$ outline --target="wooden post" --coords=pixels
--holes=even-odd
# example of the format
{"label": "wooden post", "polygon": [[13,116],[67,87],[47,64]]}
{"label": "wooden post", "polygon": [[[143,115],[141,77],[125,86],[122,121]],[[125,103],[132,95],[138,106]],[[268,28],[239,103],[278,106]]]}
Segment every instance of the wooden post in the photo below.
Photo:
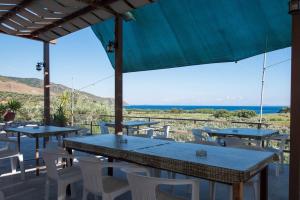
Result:
{"label": "wooden post", "polygon": [[[300,200],[300,140],[300,86],[300,41],[300,11],[299,6],[297,11],[291,12],[292,16],[292,50],[291,57],[292,55],[291,70],[291,113],[290,136],[290,146],[291,150],[290,159],[289,185],[289,200]],[[300,0],[292,1],[298,3],[300,6]]]}
{"label": "wooden post", "polygon": [[122,132],[123,111],[123,76],[122,72],[123,58],[123,40],[122,35],[123,37],[122,17],[119,15],[115,17],[115,134],[119,133],[117,132]]}
{"label": "wooden post", "polygon": [[49,44],[48,42],[44,42],[43,45],[44,63],[44,123],[45,125],[49,125],[50,123],[50,69],[49,71],[50,67],[49,50]]}

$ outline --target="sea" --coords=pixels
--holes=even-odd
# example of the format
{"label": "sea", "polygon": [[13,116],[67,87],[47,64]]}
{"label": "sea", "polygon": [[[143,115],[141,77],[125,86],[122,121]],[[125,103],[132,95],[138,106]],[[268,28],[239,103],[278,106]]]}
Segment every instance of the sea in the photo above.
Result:
{"label": "sea", "polygon": [[[243,110],[250,110],[255,111],[258,115],[260,112],[260,106],[204,106],[184,105],[128,105],[124,107],[129,110],[132,109],[151,110],[171,110],[175,109],[182,110],[186,110],[205,109],[212,109],[221,110],[221,109],[230,111]],[[278,113],[281,109],[287,107],[285,106],[264,106],[263,109],[263,113],[265,114],[269,114]]]}

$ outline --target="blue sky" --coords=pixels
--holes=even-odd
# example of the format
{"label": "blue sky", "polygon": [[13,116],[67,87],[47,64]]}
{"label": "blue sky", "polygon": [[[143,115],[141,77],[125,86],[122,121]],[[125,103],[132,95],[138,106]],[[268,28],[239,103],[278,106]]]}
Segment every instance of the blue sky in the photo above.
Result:
{"label": "blue sky", "polygon": [[[226,63],[183,67],[172,69],[142,72],[137,72],[124,74],[124,100],[131,104],[201,105],[259,105],[263,56],[259,55],[236,63]],[[50,54],[51,82],[59,83],[72,87],[72,76],[74,81],[74,87],[78,89],[109,76],[114,74],[113,70],[102,46],[90,28],[87,28],[71,34],[59,39],[57,45],[51,45]],[[42,73],[35,70],[35,66],[38,61],[42,61],[43,55],[42,43],[30,40],[0,34],[0,74],[9,76],[42,78]],[[268,69],[266,75],[264,105],[290,105],[290,61],[289,61]],[[112,77],[83,90],[99,96],[108,97],[114,97],[114,79]],[[290,48],[285,48],[268,54],[268,65],[282,61],[290,58]]]}

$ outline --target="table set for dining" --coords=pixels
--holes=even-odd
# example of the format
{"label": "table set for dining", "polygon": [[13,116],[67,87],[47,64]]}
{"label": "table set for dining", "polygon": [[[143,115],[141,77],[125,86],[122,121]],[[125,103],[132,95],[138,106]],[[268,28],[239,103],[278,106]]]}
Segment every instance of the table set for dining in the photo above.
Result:
{"label": "table set for dining", "polygon": [[[266,151],[257,151],[219,146],[179,142],[157,139],[129,136],[125,134],[121,135],[110,134],[78,137],[65,137],[70,133],[76,133],[80,129],[72,128],[49,126],[38,126],[36,127],[29,127],[7,128],[6,132],[13,132],[17,133],[18,148],[20,151],[21,138],[21,134],[34,138],[36,142],[35,148],[36,156],[36,174],[39,175],[39,138],[44,138],[44,142],[49,136],[60,136],[64,137],[64,146],[70,153],[74,150],[104,156],[110,159],[116,159],[149,167],[166,170],[172,172],[194,177],[227,184],[233,186],[233,199],[243,199],[243,185],[252,178],[259,174],[260,178],[260,199],[268,199],[268,165],[274,160],[274,153]],[[269,137],[279,134],[277,131],[266,129],[230,128],[225,129],[203,128],[202,130],[213,137],[235,137],[252,139],[264,141]],[[132,126],[150,126],[159,122],[124,122],[123,126],[127,129]],[[108,126],[114,126],[114,123],[107,123]],[[45,147],[45,141],[43,147]]]}

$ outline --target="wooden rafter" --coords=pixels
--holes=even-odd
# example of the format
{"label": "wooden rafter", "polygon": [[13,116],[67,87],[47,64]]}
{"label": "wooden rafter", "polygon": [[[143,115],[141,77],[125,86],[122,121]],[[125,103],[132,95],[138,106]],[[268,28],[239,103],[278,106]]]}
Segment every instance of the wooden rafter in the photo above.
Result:
{"label": "wooden rafter", "polygon": [[52,30],[51,29],[59,26],[64,23],[72,20],[80,16],[88,13],[92,11],[97,9],[102,8],[111,4],[118,1],[119,0],[108,0],[98,1],[100,0],[89,1],[81,0],[84,2],[89,4],[88,6],[81,9],[53,23],[46,26],[31,33],[31,36],[34,38],[38,36],[38,35],[48,31],[48,30]]}
{"label": "wooden rafter", "polygon": [[1,23],[7,19],[11,18],[12,17],[17,14],[17,12],[21,10],[21,9],[26,7],[34,1],[32,0],[23,0],[22,2],[18,4],[13,8],[6,13],[2,16],[0,18],[0,23]]}

